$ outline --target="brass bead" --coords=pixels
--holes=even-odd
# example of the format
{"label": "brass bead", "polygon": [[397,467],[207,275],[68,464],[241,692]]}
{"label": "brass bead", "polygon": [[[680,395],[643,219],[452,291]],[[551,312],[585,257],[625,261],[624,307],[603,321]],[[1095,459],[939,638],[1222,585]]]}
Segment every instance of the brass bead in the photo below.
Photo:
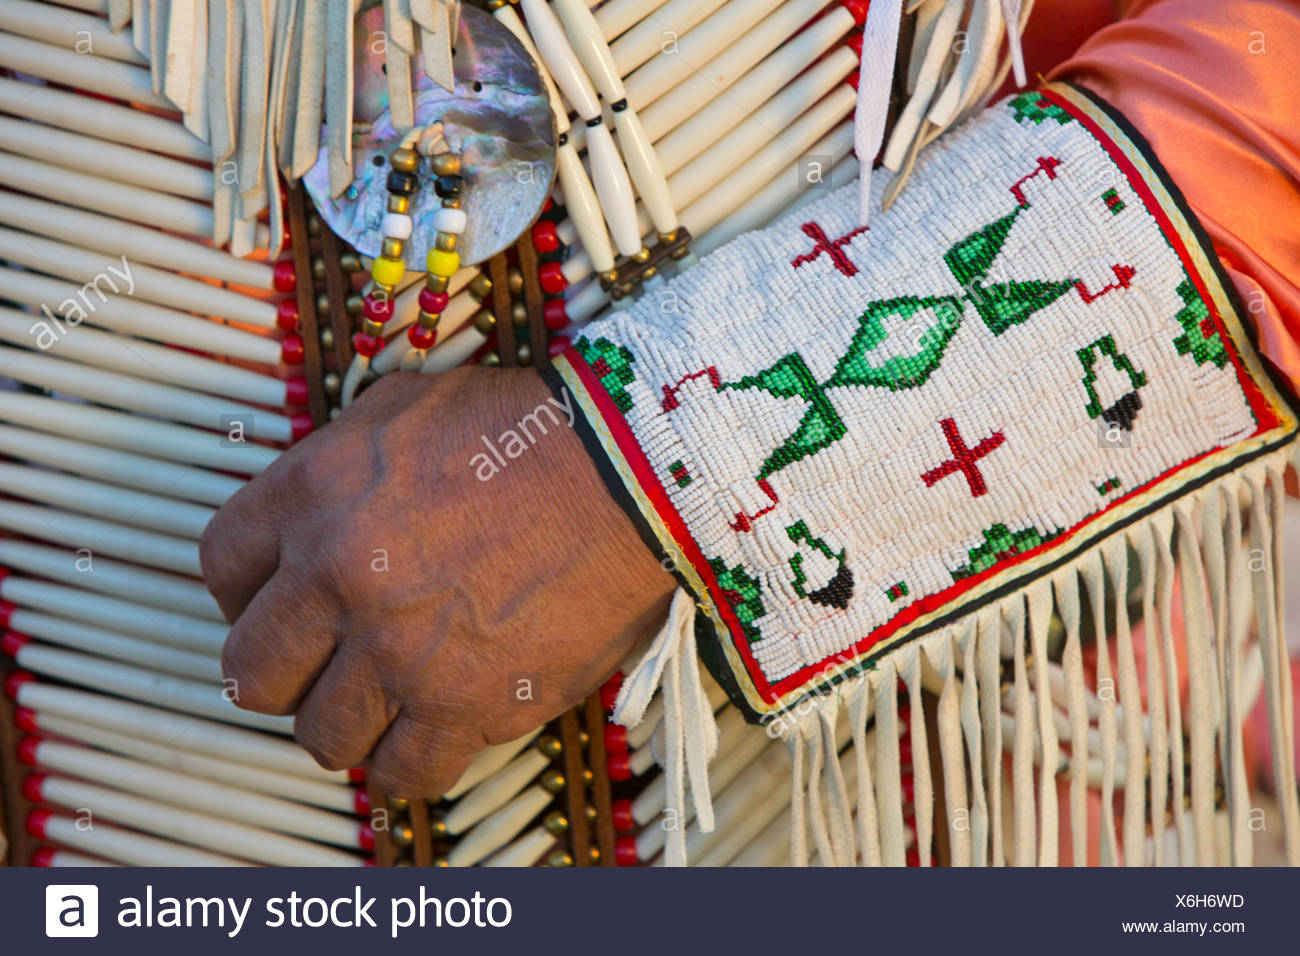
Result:
{"label": "brass bead", "polygon": [[384,330],[384,324],[368,318],[362,322],[364,334],[375,337],[382,337]]}
{"label": "brass bead", "polygon": [[449,197],[442,199],[442,207],[450,209],[461,209],[463,206],[463,199],[459,197]]}
{"label": "brass bead", "polygon": [[616,285],[619,279],[619,274],[617,269],[612,269],[605,272],[599,273],[598,277],[603,287],[610,287]]}
{"label": "brass bead", "polygon": [[548,856],[547,865],[551,867],[573,867],[573,858],[566,851],[557,851]]}
{"label": "brass bead", "polygon": [[485,300],[491,294],[492,288],[492,282],[488,275],[484,273],[480,273],[473,278],[468,286],[471,296],[480,302]]}
{"label": "brass bead", "polygon": [[418,324],[425,329],[436,329],[440,320],[440,315],[431,314],[422,310],[418,314]]}
{"label": "brass bead", "polygon": [[651,253],[648,247],[643,246],[640,250],[632,256],[632,260],[638,264],[642,264],[648,261],[650,258]]}
{"label": "brass bead", "polygon": [[329,372],[322,378],[322,386],[325,393],[331,397],[337,397],[341,390],[341,377],[335,372]]}
{"label": "brass bead", "polygon": [[670,259],[677,261],[684,259],[690,254],[690,249],[688,245],[683,246],[670,252]]}
{"label": "brass bead", "polygon": [[392,237],[385,237],[382,242],[381,253],[384,257],[395,259],[403,259],[405,252],[405,244],[403,240]]}
{"label": "brass bead", "polygon": [[395,862],[394,865],[396,867],[405,868],[409,868],[413,866],[413,864],[411,861],[403,859]]}
{"label": "brass bead", "polygon": [[432,168],[435,175],[440,177],[447,176],[458,176],[461,172],[461,161],[459,155],[445,151],[432,157]]}
{"label": "brass bead", "polygon": [[450,864],[446,856],[438,856],[433,861],[433,866],[440,868],[449,868]]}
{"label": "brass bead", "polygon": [[415,150],[408,147],[400,147],[392,153],[389,159],[391,167],[394,171],[405,173],[414,173],[419,163],[419,157]]}
{"label": "brass bead", "polygon": [[566,815],[562,811],[556,810],[547,815],[543,820],[543,825],[546,830],[553,835],[559,835],[569,830],[569,821]]}
{"label": "brass bead", "polygon": [[507,269],[508,287],[512,295],[518,295],[523,291],[524,281],[522,271],[517,267],[512,266]]}
{"label": "brass bead", "polygon": [[590,823],[595,823],[598,817],[598,812],[594,806],[589,804],[584,807],[584,814],[589,824]]}
{"label": "brass bead", "polygon": [[389,796],[387,800],[388,807],[393,811],[402,812],[406,811],[409,806],[409,802],[408,798]]}
{"label": "brass bead", "polygon": [[601,857],[600,851],[598,847],[593,845],[589,847],[589,859],[593,865],[598,865]]}
{"label": "brass bead", "polygon": [[643,272],[641,277],[642,281],[647,281],[655,276],[658,272],[657,267],[648,267]]}
{"label": "brass bead", "polygon": [[349,250],[341,254],[340,259],[340,265],[343,270],[350,274],[362,270],[360,257],[354,250]]}
{"label": "brass bead", "polygon": [[485,5],[486,12],[493,13],[509,3],[511,0],[489,0]]}
{"label": "brass bead", "polygon": [[406,847],[412,845],[414,838],[414,832],[408,823],[396,823],[390,830],[390,835],[394,844],[401,847]]}
{"label": "brass bead", "polygon": [[409,214],[411,200],[409,196],[403,196],[390,194],[387,201],[387,211],[399,214]]}
{"label": "brass bead", "polygon": [[526,305],[521,301],[517,301],[513,303],[511,310],[511,316],[512,324],[517,328],[525,328],[528,324],[528,313]]}
{"label": "brass bead", "polygon": [[559,738],[550,734],[541,736],[537,741],[536,747],[539,752],[548,757],[553,759],[559,756],[563,751],[563,746]]}
{"label": "brass bead", "polygon": [[345,307],[348,315],[354,318],[362,314],[364,306],[364,301],[362,296],[356,293],[350,293],[345,300]]}
{"label": "brass bead", "polygon": [[588,768],[584,768],[582,776],[586,785],[590,785],[594,780],[594,772]]}
{"label": "brass bead", "polygon": [[327,293],[322,292],[316,298],[316,310],[319,317],[324,318],[328,316],[330,311],[330,300]]}
{"label": "brass bead", "polygon": [[474,327],[483,335],[490,335],[494,329],[497,321],[495,316],[490,310],[482,309],[475,313],[472,319]]}
{"label": "brass bead", "polygon": [[330,422],[336,420],[341,414],[341,408],[337,407],[331,407],[328,414]]}
{"label": "brass bead", "polygon": [[448,252],[455,251],[458,246],[458,238],[455,234],[439,232],[436,237],[435,243],[437,249]]}
{"label": "brass bead", "polygon": [[480,361],[480,365],[484,367],[499,367],[501,364],[500,356],[495,352],[489,352],[484,355]]}
{"label": "brass bead", "polygon": [[516,352],[518,364],[524,367],[528,367],[532,365],[533,359],[532,349],[529,343],[524,342],[518,344]]}
{"label": "brass bead", "polygon": [[326,269],[325,262],[322,257],[317,256],[312,259],[311,266],[313,279],[318,282],[325,282]]}
{"label": "brass bead", "polygon": [[307,217],[307,222],[306,222],[308,234],[312,237],[319,237],[321,228],[321,220],[317,214],[313,213]]}
{"label": "brass bead", "polygon": [[432,836],[436,838],[444,838],[448,836],[448,831],[445,821],[440,817],[435,817],[430,820],[430,831]]}
{"label": "brass bead", "polygon": [[449,287],[449,277],[430,274],[426,274],[425,286],[432,292],[437,293],[447,292]]}
{"label": "brass bead", "polygon": [[561,792],[565,788],[567,781],[563,773],[558,770],[548,770],[538,781],[540,786],[549,793],[554,794]]}
{"label": "brass bead", "polygon": [[680,234],[680,230],[673,230],[672,232],[666,233],[659,233],[657,236],[659,243],[666,245],[670,245],[678,240]]}
{"label": "brass bead", "polygon": [[333,330],[329,327],[325,327],[320,330],[319,337],[320,343],[323,348],[328,350],[333,349],[335,343]]}
{"label": "brass bead", "polygon": [[578,741],[581,746],[587,746],[590,741],[590,735],[584,730],[580,730],[578,734]]}

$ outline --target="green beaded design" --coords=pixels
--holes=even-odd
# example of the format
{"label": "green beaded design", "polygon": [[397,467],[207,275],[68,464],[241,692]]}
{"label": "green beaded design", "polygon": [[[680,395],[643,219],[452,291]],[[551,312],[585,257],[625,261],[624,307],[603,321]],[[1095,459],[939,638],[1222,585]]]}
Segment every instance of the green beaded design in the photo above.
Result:
{"label": "green beaded design", "polygon": [[709,560],[709,565],[725,598],[741,625],[742,632],[749,643],[754,643],[762,638],[759,628],[754,622],[765,614],[759,581],[747,572],[742,565],[729,568],[721,558]]}
{"label": "green beaded design", "polygon": [[[812,535],[804,521],[800,521],[785,529],[792,543],[803,543],[837,564],[837,570],[842,571],[845,566],[845,551],[834,552],[823,539]],[[807,578],[802,566],[804,555],[797,553],[789,559],[789,565],[794,575],[792,585],[794,591],[801,598],[807,599],[809,596],[805,589]]]}
{"label": "green beaded design", "polygon": [[969,562],[950,572],[955,581],[976,575],[1003,561],[1029,551],[1056,537],[1061,533],[1059,529],[1043,534],[1031,526],[1012,533],[1005,524],[998,523],[983,531],[984,542],[968,551]]}
{"label": "green beaded design", "polygon": [[632,368],[634,357],[628,349],[614,344],[602,337],[593,343],[584,338],[578,338],[573,346],[599,379],[604,389],[618,409],[625,414],[634,406],[626,387],[636,378]]}
{"label": "green beaded design", "polygon": [[1097,362],[1102,355],[1108,357],[1115,368],[1127,375],[1134,392],[1147,384],[1146,374],[1137,370],[1127,355],[1119,351],[1112,335],[1106,334],[1077,352],[1084,371],[1082,382],[1089,399],[1085,409],[1088,416],[1094,419],[1101,415],[1105,409],[1095,388],[1098,376],[1096,368]]}
{"label": "green beaded design", "polygon": [[1045,95],[1036,91],[1027,91],[1010,100],[1008,104],[1015,113],[1017,121],[1022,123],[1031,122],[1037,125],[1050,118],[1063,126],[1073,120],[1070,114],[1063,108],[1051,102]]}
{"label": "green beaded design", "polygon": [[1174,339],[1174,345],[1179,354],[1190,354],[1199,366],[1210,362],[1222,370],[1229,362],[1229,355],[1205,303],[1199,295],[1190,279],[1186,279],[1176,289],[1185,305],[1175,316],[1185,331]]}

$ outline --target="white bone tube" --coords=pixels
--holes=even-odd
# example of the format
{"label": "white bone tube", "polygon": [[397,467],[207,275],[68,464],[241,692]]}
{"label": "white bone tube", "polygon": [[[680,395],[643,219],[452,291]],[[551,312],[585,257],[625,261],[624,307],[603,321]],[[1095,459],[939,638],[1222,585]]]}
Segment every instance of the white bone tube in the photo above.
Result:
{"label": "white bone tube", "polygon": [[100,17],[79,14],[48,3],[40,3],[29,0],[7,0],[0,8],[0,30],[74,50],[80,55],[92,54],[138,65],[147,65],[147,60],[134,48],[127,34],[111,32],[107,21]]}
{"label": "white bone tube", "polygon": [[273,287],[273,269],[265,263],[239,258],[199,242],[183,239],[153,228],[16,193],[0,192],[0,222],[64,241],[74,240],[78,245],[167,269],[194,274],[255,289],[268,290]]}
{"label": "white bone tube", "polygon": [[315,781],[326,781],[335,784],[346,783],[349,777],[346,771],[328,771],[318,766],[304,750],[285,739],[111,697],[41,682],[32,681],[19,684],[16,700],[19,706],[102,728],[195,754],[201,754]]}
{"label": "white bone tube", "polygon": [[[29,430],[0,425],[0,451],[12,456],[139,489],[219,506],[244,484],[241,479],[198,468],[175,464]],[[32,413],[27,417],[34,422],[45,420],[41,415]]]}
{"label": "white bone tube", "polygon": [[37,850],[32,859],[32,866],[39,866],[55,868],[96,867],[113,867],[118,865],[98,858],[70,851],[45,847]]}
{"label": "white bone tube", "polygon": [[168,99],[154,92],[148,70],[95,55],[70,55],[61,47],[11,34],[0,33],[0,66],[74,88],[91,89],[102,95],[164,110],[175,109]]}
{"label": "white bone tube", "polygon": [[0,229],[0,257],[58,277],[79,283],[104,282],[104,277],[130,270],[129,294],[138,299],[204,315],[269,329],[277,327],[278,314],[276,306],[271,302],[139,263],[27,233]]}
{"label": "white bone tube", "polygon": [[232,761],[219,759],[172,746],[163,745],[41,711],[32,714],[36,728],[42,732],[74,740],[196,777],[227,782],[241,788],[265,793],[343,813],[356,813],[356,791],[351,787],[305,778]]}
{"label": "white bone tube", "polygon": [[455,835],[463,832],[499,808],[518,794],[549,764],[549,758],[533,748],[521,755],[505,767],[464,795],[447,814],[444,819],[448,832]]}
{"label": "white bone tube", "polygon": [[0,490],[14,496],[165,533],[197,540],[216,511],[211,508],[59,474],[55,474],[24,465],[0,464]]}
{"label": "white bone tube", "polygon": [[[282,346],[274,339],[217,323],[180,311],[101,292],[94,286],[81,286],[28,272],[0,268],[0,295],[29,306],[49,308],[50,312],[75,315],[74,308],[92,325],[203,351],[274,366],[281,360]],[[56,334],[67,331],[69,324],[59,319],[57,326],[51,321]]]}
{"label": "white bone tube", "polygon": [[93,830],[83,829],[79,820],[64,816],[40,814],[39,832],[47,839],[121,863],[140,866],[241,867],[251,865],[232,858],[204,851],[165,840],[106,825],[95,826]]}
{"label": "white bone tube", "polygon": [[131,793],[231,820],[255,820],[261,828],[353,849],[360,848],[360,827],[355,819],[320,809],[208,780],[198,781],[188,775],[67,743],[42,739],[33,748],[37,766]]}
{"label": "white bone tube", "polygon": [[[677,41],[695,25],[717,10],[726,0],[671,0],[666,5],[631,28],[611,44],[611,52],[619,74],[625,76],[657,55],[664,55],[665,41],[671,38]],[[748,3],[728,4],[739,19],[745,17]]]}
{"label": "white bone tube", "polygon": [[220,623],[224,621],[222,613],[204,585],[191,579],[150,570],[88,553],[50,547],[24,541],[0,538],[0,565],[58,582],[110,594],[115,597]]}
{"label": "white bone tube", "polygon": [[122,105],[98,100],[88,111],[85,95],[0,77],[0,111],[92,136],[180,158],[211,163],[211,148],[177,121]]}
{"label": "white bone tube", "polygon": [[76,548],[93,544],[96,550],[114,557],[196,576],[200,574],[197,542],[93,519],[49,508],[0,500],[0,527],[36,538],[55,542]]}
{"label": "white bone tube", "polygon": [[509,742],[484,749],[475,755],[457,783],[442,796],[447,800],[454,800],[504,767],[525,747],[529,745],[541,732],[540,729]]}
{"label": "white bone tube", "polygon": [[191,391],[32,352],[0,346],[0,372],[11,378],[109,406],[132,410],[147,415],[196,426],[219,433],[207,435],[209,441],[240,443],[250,438],[262,438],[286,443],[294,438],[292,421],[284,415],[260,409],[222,397]]}
{"label": "white bone tube", "polygon": [[11,613],[9,623],[11,630],[57,645],[186,678],[218,684],[222,681],[222,670],[219,658],[143,640],[42,613],[19,608]]}
{"label": "white bone tube", "polygon": [[623,256],[631,256],[640,252],[642,230],[637,220],[637,207],[629,175],[607,128],[602,125],[587,127],[587,148],[595,190],[615,245]]}
{"label": "white bone tube", "polygon": [[530,867],[539,862],[556,843],[556,838],[543,827],[537,827],[514,842],[487,859],[481,865],[487,867]]}
{"label": "white bone tube", "polygon": [[600,4],[594,14],[604,37],[611,41],[644,19],[649,19],[667,0],[608,0]]}
{"label": "white bone tube", "polygon": [[224,722],[291,735],[293,719],[258,714],[240,710],[222,696],[222,689],[214,685],[172,677],[74,652],[28,643],[19,648],[15,658],[23,668],[75,684]]}
{"label": "white bone tube", "polygon": [[93,210],[154,227],[201,237],[211,234],[213,226],[213,211],[210,205],[156,191],[50,165],[10,153],[0,153],[0,180],[11,188],[42,196],[57,196],[67,204]]}
{"label": "white bone tube", "polygon": [[0,582],[0,597],[12,603],[65,617],[213,657],[219,656],[226,631],[225,625],[176,613],[143,606],[100,594],[10,574]]}
{"label": "white bone tube", "polygon": [[475,826],[447,855],[448,865],[460,867],[474,865],[511,842],[524,828],[528,822],[545,808],[551,802],[551,795],[538,785],[525,791],[504,807]]}
{"label": "white bone tube", "polygon": [[276,450],[247,442],[238,443],[216,440],[213,434],[171,424],[149,421],[138,416],[57,400],[0,391],[0,420],[98,444],[107,444],[136,453],[243,474],[255,474],[264,470],[280,455]]}
{"label": "white bone tube", "polygon": [[267,830],[252,827],[91,784],[56,776],[47,776],[41,783],[40,791],[43,799],[60,806],[88,810],[97,817],[208,849],[228,852],[236,857],[266,864],[284,866],[361,866],[365,861],[359,856]]}
{"label": "white bone tube", "polygon": [[0,340],[22,346],[36,345],[48,354],[75,362],[145,379],[181,385],[200,392],[276,407],[283,406],[288,398],[284,380],[229,364],[124,336],[79,326],[60,334],[45,319],[33,314],[0,307]]}
{"label": "white bone tube", "polygon": [[106,177],[113,181],[200,201],[210,201],[212,197],[212,174],[204,168],[131,147],[15,119],[0,118],[0,149],[63,168]]}

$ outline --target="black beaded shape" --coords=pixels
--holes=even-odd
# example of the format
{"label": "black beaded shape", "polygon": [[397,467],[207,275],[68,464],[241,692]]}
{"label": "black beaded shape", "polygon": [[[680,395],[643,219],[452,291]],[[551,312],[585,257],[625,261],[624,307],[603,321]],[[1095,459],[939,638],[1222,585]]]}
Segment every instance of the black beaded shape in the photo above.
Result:
{"label": "black beaded shape", "polygon": [[441,176],[436,179],[434,186],[436,195],[443,199],[457,199],[461,197],[464,183],[461,176],[454,175],[450,176]]}
{"label": "black beaded shape", "polygon": [[418,183],[416,175],[412,173],[405,173],[393,171],[388,174],[387,183],[388,191],[393,194],[403,196],[410,196],[416,191]]}

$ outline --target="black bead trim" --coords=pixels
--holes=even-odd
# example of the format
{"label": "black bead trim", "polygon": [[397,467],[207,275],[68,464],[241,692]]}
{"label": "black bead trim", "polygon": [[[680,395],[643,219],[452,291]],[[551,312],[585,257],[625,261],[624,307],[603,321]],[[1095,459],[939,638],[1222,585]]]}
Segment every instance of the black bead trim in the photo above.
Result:
{"label": "black bead trim", "polygon": [[624,98],[613,104],[611,108],[615,112],[621,112],[626,110],[629,104],[626,98]]}

